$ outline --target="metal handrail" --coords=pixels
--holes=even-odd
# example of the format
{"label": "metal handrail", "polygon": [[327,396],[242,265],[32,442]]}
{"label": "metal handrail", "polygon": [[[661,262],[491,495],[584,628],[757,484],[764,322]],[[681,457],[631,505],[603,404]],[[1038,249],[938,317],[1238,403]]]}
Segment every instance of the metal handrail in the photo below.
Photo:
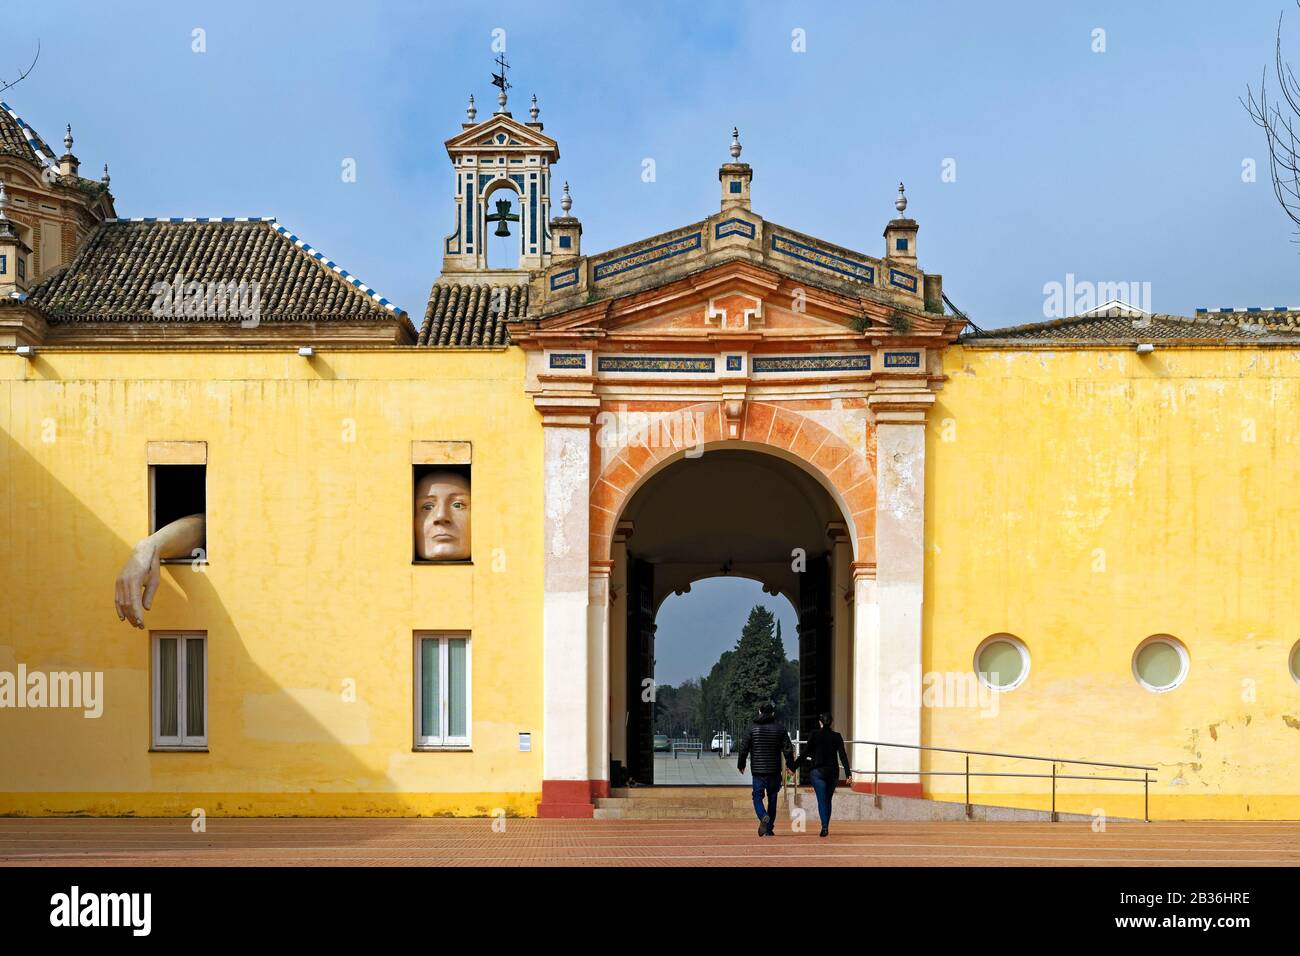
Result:
{"label": "metal handrail", "polygon": [[[1050,821],[1059,823],[1059,815],[1056,809],[1057,780],[1093,780],[1098,781],[1142,783],[1144,796],[1144,821],[1149,823],[1149,791],[1152,772],[1159,772],[1156,766],[1125,764],[1034,755],[967,750],[957,748],[904,744],[865,740],[847,740],[846,745],[868,745],[874,747],[872,775],[873,803],[878,809],[881,805],[879,774],[913,776],[963,776],[965,780],[965,809],[967,818],[973,818],[973,805],[970,798],[970,777],[1005,777],[1043,779],[1052,779]],[[879,751],[881,747],[960,754],[966,758],[964,771],[881,770],[879,766]],[[1000,771],[970,771],[970,759],[973,755],[1005,759],[1032,760],[1052,763],[1051,773],[1024,773]],[[1143,770],[1143,777],[1127,776],[1120,777],[1057,773],[1057,764],[1137,770]],[[796,754],[802,741],[795,740]],[[853,774],[866,772],[853,770]]]}
{"label": "metal handrail", "polygon": [[1048,762],[1109,767],[1111,768],[1158,771],[1158,766],[1134,765],[1031,755],[981,751],[920,745],[913,745],[864,740],[846,740],[845,744],[862,744],[889,747],[955,753],[968,755],[1044,761]]}

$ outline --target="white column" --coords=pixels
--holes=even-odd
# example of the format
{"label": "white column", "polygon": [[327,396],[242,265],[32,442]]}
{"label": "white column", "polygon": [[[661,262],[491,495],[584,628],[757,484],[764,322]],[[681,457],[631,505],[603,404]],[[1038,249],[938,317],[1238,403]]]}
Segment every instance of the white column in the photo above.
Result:
{"label": "white column", "polygon": [[[869,650],[875,719],[869,737],[883,742],[917,745],[921,744],[922,610],[924,595],[925,490],[925,412],[935,397],[928,391],[885,389],[873,393],[868,399],[875,416],[877,465],[876,558],[875,601],[878,619],[873,651]],[[880,779],[882,784],[919,786],[920,755],[919,751],[881,748],[880,768],[912,773],[892,773]]]}
{"label": "white column", "polygon": [[544,428],[544,556],[543,683],[544,718],[543,731],[543,777],[545,781],[588,781],[588,677],[589,508],[590,468],[589,425],[547,424]]}
{"label": "white column", "polygon": [[611,562],[603,562],[593,566],[589,576],[588,618],[588,682],[589,690],[588,713],[588,779],[607,786],[609,778],[610,744],[609,736],[610,680],[609,623]]}
{"label": "white column", "polygon": [[[882,692],[879,680],[879,616],[876,595],[875,566],[856,562],[853,567],[853,697],[852,724],[846,738],[857,740],[880,740],[878,705]],[[851,765],[856,770],[862,770],[872,766],[872,753],[869,747],[858,745],[848,747]],[[855,777],[855,782],[862,783],[862,779]]]}

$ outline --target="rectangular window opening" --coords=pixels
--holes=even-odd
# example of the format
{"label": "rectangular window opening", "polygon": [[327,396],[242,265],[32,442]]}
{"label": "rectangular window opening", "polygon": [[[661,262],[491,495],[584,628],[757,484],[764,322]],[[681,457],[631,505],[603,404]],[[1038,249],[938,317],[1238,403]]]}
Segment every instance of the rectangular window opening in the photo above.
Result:
{"label": "rectangular window opening", "polygon": [[158,750],[207,750],[207,671],[206,636],[200,633],[157,632],[152,635],[152,748]]}
{"label": "rectangular window opening", "polygon": [[470,638],[462,634],[439,634],[416,633],[414,651],[415,693],[414,708],[414,749],[469,749],[471,742],[471,683]]}
{"label": "rectangular window opening", "polygon": [[413,524],[413,542],[412,562],[419,564],[469,563],[472,557],[470,515],[471,482],[470,465],[451,462],[457,455],[440,453],[444,460],[436,463],[429,461],[438,455],[424,455],[424,462],[412,464]]}
{"label": "rectangular window opening", "polygon": [[[206,464],[150,464],[150,521],[149,530],[151,534],[182,518],[197,515],[206,515]],[[199,556],[192,554],[167,558],[163,562],[192,562]],[[202,560],[207,561],[206,537],[200,541],[199,548],[203,551]]]}

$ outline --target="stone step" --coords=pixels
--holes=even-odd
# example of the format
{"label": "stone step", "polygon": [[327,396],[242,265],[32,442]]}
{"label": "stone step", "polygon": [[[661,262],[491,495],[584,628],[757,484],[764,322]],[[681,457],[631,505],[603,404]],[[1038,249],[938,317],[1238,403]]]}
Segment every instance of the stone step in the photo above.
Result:
{"label": "stone step", "polygon": [[650,800],[639,800],[635,798],[595,798],[596,807],[616,808],[641,807],[651,808],[696,807],[715,809],[744,808],[752,808],[752,799],[747,797],[743,798],[729,798],[722,797],[698,799],[681,798]]}
{"label": "stone step", "polygon": [[[752,799],[744,788],[664,787],[612,791],[612,797],[595,799],[595,819],[654,820],[754,820]],[[876,807],[871,795],[840,788],[835,795],[833,816],[839,820],[953,821],[967,819],[965,805],[958,802],[913,797],[881,796],[881,807]],[[970,819],[981,821],[1006,821],[1045,822],[1051,819],[1050,811],[977,804],[972,806]],[[817,813],[815,797],[809,789],[800,788],[797,805],[815,822]],[[1074,814],[1060,813],[1058,819],[1062,821],[1088,821],[1090,817]],[[787,819],[788,812],[783,799],[779,805],[778,820]]]}

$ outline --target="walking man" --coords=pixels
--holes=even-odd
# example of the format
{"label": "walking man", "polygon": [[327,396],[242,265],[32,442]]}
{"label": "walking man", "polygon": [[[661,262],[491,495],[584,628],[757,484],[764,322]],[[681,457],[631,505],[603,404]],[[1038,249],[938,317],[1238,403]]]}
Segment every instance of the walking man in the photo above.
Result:
{"label": "walking man", "polygon": [[[784,726],[775,720],[775,706],[768,701],[760,705],[757,719],[746,732],[738,748],[738,769],[743,774],[749,759],[752,775],[752,792],[755,811],[759,819],[758,836],[774,835],[774,822],[781,781],[782,757],[790,770],[794,767],[792,743]],[[766,807],[763,801],[766,793]]]}

